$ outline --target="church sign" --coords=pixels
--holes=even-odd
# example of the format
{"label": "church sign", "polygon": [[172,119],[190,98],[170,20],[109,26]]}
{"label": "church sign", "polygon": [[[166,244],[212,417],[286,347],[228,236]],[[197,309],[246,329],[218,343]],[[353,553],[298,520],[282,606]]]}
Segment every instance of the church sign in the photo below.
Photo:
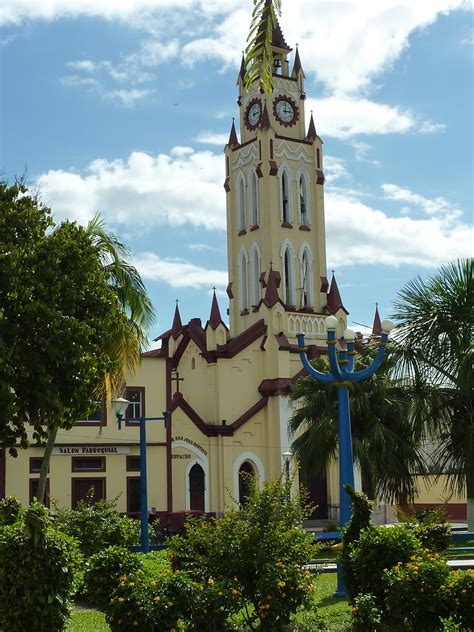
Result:
{"label": "church sign", "polygon": [[128,454],[130,450],[129,446],[76,446],[72,445],[70,446],[64,446],[54,447],[52,453],[53,455],[64,456],[74,456],[81,455],[79,456],[92,455],[109,455]]}
{"label": "church sign", "polygon": [[177,436],[172,439],[173,442],[177,442],[180,441],[188,444],[196,448],[200,451],[205,455],[207,456],[207,450],[206,450],[200,445],[194,441],[186,437],[181,436]]}

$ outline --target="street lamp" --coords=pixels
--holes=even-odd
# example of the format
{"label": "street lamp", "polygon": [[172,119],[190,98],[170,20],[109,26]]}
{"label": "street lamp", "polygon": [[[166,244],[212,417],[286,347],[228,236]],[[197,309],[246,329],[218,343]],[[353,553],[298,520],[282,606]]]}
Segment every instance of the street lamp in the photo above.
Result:
{"label": "street lamp", "polygon": [[[169,416],[169,412],[163,412],[163,417],[151,417],[127,418],[126,421],[139,423],[140,427],[140,496],[141,548],[142,552],[149,553],[148,520],[147,478],[146,431],[146,421],[163,421],[166,429]],[[133,403],[123,398],[118,398],[111,401],[118,423],[118,429],[121,430],[121,424],[128,406]]]}
{"label": "street lamp", "polygon": [[[390,320],[384,320],[381,326],[382,331],[379,348],[372,364],[368,367],[359,371],[354,371],[354,365],[355,353],[354,348],[356,333],[347,328],[343,333],[343,337],[347,344],[347,349],[336,350],[336,329],[338,322],[337,317],[330,316],[325,319],[330,370],[330,374],[321,373],[312,366],[307,357],[303,333],[297,335],[298,344],[301,362],[309,375],[320,382],[335,384],[337,388],[338,398],[339,473],[340,483],[340,526],[341,530],[347,523],[351,517],[350,499],[343,486],[348,484],[354,487],[354,478],[350,415],[348,386],[353,382],[359,381],[372,375],[379,367],[383,359],[388,336],[394,325]],[[346,592],[342,576],[341,565],[338,561],[337,578],[337,596],[345,596]]]}

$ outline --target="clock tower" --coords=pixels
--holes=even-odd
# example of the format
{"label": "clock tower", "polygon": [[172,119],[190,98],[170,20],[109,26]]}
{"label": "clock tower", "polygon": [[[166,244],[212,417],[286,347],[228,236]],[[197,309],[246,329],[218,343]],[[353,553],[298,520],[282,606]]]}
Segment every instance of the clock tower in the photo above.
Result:
{"label": "clock tower", "polygon": [[340,321],[341,334],[345,326],[345,313],[334,278],[330,290],[327,278],[324,207],[324,183],[322,141],[317,134],[312,113],[307,129],[305,122],[305,77],[298,50],[294,56],[291,71],[288,57],[292,51],[285,40],[278,22],[273,30],[271,43],[274,61],[272,93],[264,93],[255,81],[247,92],[244,81],[245,69],[244,59],[237,79],[241,137],[239,141],[234,122],[225,150],[226,172],[228,262],[231,336],[236,336],[263,318],[272,333],[282,332],[291,339],[301,331],[324,339],[324,320],[328,313],[335,313]]}

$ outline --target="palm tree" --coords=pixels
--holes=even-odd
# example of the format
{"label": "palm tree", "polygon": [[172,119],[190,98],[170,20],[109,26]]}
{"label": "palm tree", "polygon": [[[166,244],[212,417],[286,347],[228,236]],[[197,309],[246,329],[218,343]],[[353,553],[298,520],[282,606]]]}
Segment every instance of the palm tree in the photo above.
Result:
{"label": "palm tree", "polygon": [[437,274],[425,281],[418,277],[407,284],[397,296],[393,318],[398,321],[397,335],[402,361],[399,368],[399,375],[413,381],[419,422],[425,424],[427,437],[438,446],[432,456],[434,469],[438,478],[447,473],[446,488],[449,492],[467,493],[467,514],[469,530],[474,530],[474,432],[473,409],[473,321],[474,301],[473,258],[453,262],[440,268]]}
{"label": "palm tree", "polygon": [[[106,231],[104,223],[98,214],[88,224],[86,231],[95,248],[104,268],[109,284],[115,291],[122,311],[126,318],[118,321],[113,339],[104,340],[104,350],[116,370],[106,375],[103,382],[97,384],[96,399],[109,401],[113,396],[123,390],[126,372],[133,374],[139,364],[142,351],[147,347],[147,331],[154,321],[154,311],[145,287],[138,271],[127,260],[131,253],[129,249],[112,233]],[[37,499],[44,499],[47,475],[52,452],[56,439],[58,427],[54,425],[49,427],[38,484]]]}
{"label": "palm tree", "polygon": [[251,85],[255,80],[259,83],[262,90],[266,93],[272,93],[274,83],[273,79],[274,65],[273,54],[271,45],[272,41],[272,34],[277,22],[277,15],[281,15],[281,0],[254,0],[254,8],[252,14],[252,19],[245,52],[245,85],[248,92]]}
{"label": "palm tree", "polygon": [[[410,414],[410,394],[405,385],[391,378],[397,358],[389,352],[381,368],[374,374],[365,380],[350,385],[351,424],[354,458],[361,468],[362,487],[371,500],[378,496],[399,501],[414,497],[414,471],[424,472],[424,462],[419,446],[421,438]],[[308,376],[297,381],[291,395],[291,400],[298,406],[290,421],[290,432],[297,435],[291,446],[305,473],[324,473],[330,461],[337,456],[338,439],[337,420],[337,386],[319,383]],[[358,359],[359,368],[365,368],[371,364],[374,352],[370,343],[361,348],[362,353]],[[327,373],[327,361],[323,357],[314,362],[314,367]]]}

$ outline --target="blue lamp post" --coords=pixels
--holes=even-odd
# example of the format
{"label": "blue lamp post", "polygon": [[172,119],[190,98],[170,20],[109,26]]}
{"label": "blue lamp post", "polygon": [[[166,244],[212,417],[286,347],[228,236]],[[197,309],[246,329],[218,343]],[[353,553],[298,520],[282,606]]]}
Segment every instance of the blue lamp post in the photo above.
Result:
{"label": "blue lamp post", "polygon": [[[139,423],[140,431],[140,507],[141,537],[140,539],[142,552],[147,553],[150,551],[148,532],[148,509],[147,486],[147,462],[146,447],[147,443],[146,436],[146,422],[151,421],[163,421],[166,429],[169,415],[169,412],[163,412],[163,417],[150,417],[128,418],[125,421]],[[127,408],[131,402],[123,398],[112,400],[112,406],[117,418],[119,431],[121,428],[121,423]]]}
{"label": "blue lamp post", "polygon": [[[321,382],[336,385],[338,394],[338,422],[339,456],[340,500],[340,526],[342,530],[351,517],[350,499],[343,486],[348,484],[354,487],[354,478],[349,399],[348,388],[352,382],[356,382],[368,377],[376,371],[382,362],[389,333],[395,327],[391,321],[385,320],[382,324],[382,331],[379,349],[372,364],[368,367],[360,371],[354,371],[354,360],[355,356],[354,345],[356,334],[347,328],[342,335],[347,344],[347,349],[336,350],[336,329],[338,322],[336,317],[330,315],[325,321],[327,333],[327,339],[330,373],[326,374],[318,371],[310,364],[306,352],[304,334],[298,334],[297,338],[301,361],[308,374],[315,379]],[[337,596],[345,596],[346,592],[342,576],[341,564],[338,562],[337,577]]]}

